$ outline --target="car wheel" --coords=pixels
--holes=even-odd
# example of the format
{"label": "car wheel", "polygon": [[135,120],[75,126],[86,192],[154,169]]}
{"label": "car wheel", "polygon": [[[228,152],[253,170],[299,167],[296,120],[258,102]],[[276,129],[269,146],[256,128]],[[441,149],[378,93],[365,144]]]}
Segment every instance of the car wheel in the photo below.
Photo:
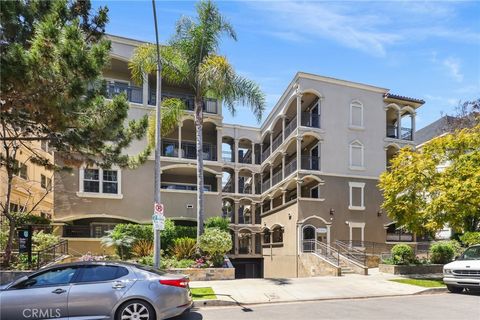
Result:
{"label": "car wheel", "polygon": [[447,285],[447,288],[450,292],[455,293],[460,293],[464,290],[463,289],[462,287],[458,287],[449,285]]}
{"label": "car wheel", "polygon": [[142,300],[131,300],[121,305],[118,310],[116,314],[116,320],[155,320],[156,318],[155,311],[152,306],[148,303]]}

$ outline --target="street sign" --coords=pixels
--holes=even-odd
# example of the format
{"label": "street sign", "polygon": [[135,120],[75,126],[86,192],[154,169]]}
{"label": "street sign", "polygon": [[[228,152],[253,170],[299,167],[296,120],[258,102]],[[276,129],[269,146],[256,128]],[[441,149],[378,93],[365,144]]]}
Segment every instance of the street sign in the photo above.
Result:
{"label": "street sign", "polygon": [[163,215],[164,213],[164,205],[160,203],[155,203],[154,208],[154,213],[156,214]]}
{"label": "street sign", "polygon": [[165,226],[165,217],[162,213],[161,215],[156,213],[152,215],[152,221],[154,230],[164,230]]}

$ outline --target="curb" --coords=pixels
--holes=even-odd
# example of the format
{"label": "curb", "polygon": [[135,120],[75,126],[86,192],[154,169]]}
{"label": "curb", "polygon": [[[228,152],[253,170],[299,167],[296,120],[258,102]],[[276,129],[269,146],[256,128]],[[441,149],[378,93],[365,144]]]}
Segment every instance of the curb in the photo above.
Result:
{"label": "curb", "polygon": [[211,300],[195,300],[194,303],[194,307],[198,308],[205,307],[224,306],[233,306],[241,304],[242,303],[236,303],[238,302],[223,300],[213,299]]}
{"label": "curb", "polygon": [[436,287],[434,288],[429,288],[419,292],[415,293],[414,295],[432,294],[439,293],[444,293],[448,292],[448,289],[445,287]]}

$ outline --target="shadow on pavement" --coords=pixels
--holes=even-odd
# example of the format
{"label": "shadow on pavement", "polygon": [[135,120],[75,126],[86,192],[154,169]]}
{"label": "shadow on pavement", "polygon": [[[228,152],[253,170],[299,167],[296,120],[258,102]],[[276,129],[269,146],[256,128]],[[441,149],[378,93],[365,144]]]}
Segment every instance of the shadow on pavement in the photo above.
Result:
{"label": "shadow on pavement", "polygon": [[271,282],[277,285],[287,285],[291,284],[291,280],[287,278],[265,278],[264,280],[270,281]]}
{"label": "shadow on pavement", "polygon": [[193,308],[189,311],[191,312],[186,312],[179,316],[172,318],[169,319],[171,320],[199,320],[203,319],[203,316],[195,310],[199,310],[197,308]]}

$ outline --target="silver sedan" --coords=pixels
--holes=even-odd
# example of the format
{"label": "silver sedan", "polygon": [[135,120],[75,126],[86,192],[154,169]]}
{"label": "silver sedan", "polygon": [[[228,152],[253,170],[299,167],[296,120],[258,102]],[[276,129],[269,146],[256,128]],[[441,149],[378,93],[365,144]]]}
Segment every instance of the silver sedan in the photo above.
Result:
{"label": "silver sedan", "polygon": [[145,266],[118,262],[79,262],[53,266],[19,279],[1,288],[0,293],[0,314],[2,320],[41,319],[72,319],[157,320],[164,319],[176,316],[190,309],[192,305],[192,300],[187,276],[168,274]]}

